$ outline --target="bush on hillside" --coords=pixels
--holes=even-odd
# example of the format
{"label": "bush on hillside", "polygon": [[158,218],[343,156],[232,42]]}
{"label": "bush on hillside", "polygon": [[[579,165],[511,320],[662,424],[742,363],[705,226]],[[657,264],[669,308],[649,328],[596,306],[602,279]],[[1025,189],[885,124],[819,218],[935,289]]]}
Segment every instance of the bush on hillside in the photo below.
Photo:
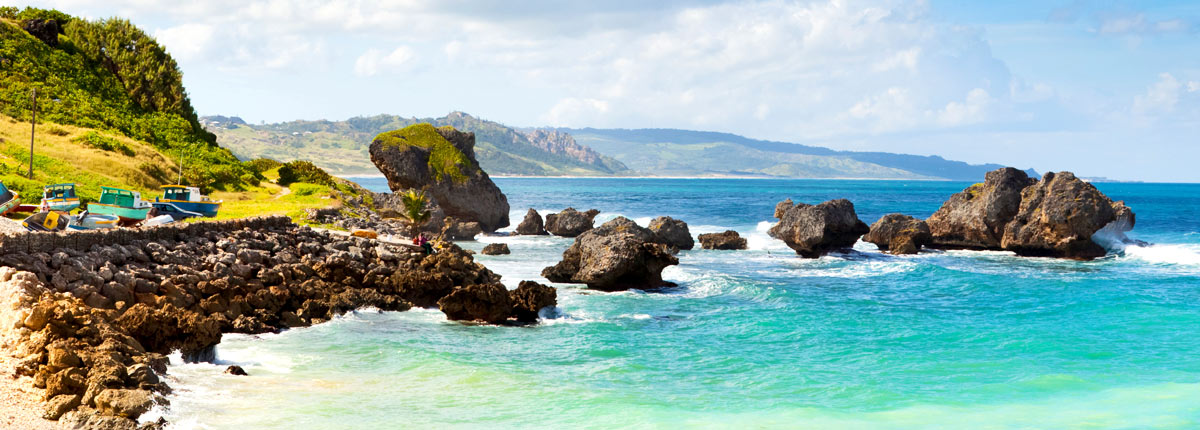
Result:
{"label": "bush on hillside", "polygon": [[117,152],[131,157],[136,155],[135,151],[127,145],[114,138],[102,135],[93,131],[90,131],[83,135],[72,139],[73,142],[80,143],[98,149],[111,152]]}
{"label": "bush on hillside", "polygon": [[335,186],[336,182],[332,176],[322,169],[308,161],[296,160],[284,164],[279,169],[279,175],[278,184],[285,186],[294,183],[303,182],[328,186]]}
{"label": "bush on hillside", "polygon": [[251,170],[261,175],[267,171],[281,167],[284,163],[268,158],[259,158],[245,162],[246,166]]}
{"label": "bush on hillside", "polygon": [[38,19],[47,20],[55,20],[61,28],[70,22],[74,20],[72,16],[63,12],[53,9],[43,9],[32,7],[26,7],[19,12],[15,12],[16,7],[3,8],[9,9],[14,13],[11,18],[7,16],[8,10],[0,12],[3,17],[22,21]]}

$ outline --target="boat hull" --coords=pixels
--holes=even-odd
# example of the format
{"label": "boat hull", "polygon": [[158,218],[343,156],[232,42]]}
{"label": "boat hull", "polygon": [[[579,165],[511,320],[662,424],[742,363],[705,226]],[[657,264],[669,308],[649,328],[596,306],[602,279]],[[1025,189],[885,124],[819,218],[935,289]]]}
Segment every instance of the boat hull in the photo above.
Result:
{"label": "boat hull", "polygon": [[82,217],[78,217],[68,225],[68,228],[75,230],[88,230],[116,228],[120,218],[114,215],[89,214]]}
{"label": "boat hull", "polygon": [[200,202],[176,200],[164,199],[155,199],[156,202],[162,202],[174,204],[177,207],[185,211],[194,212],[198,213],[206,217],[215,217],[217,214],[220,206],[220,202]]}
{"label": "boat hull", "polygon": [[90,203],[87,210],[91,213],[105,215],[111,215],[119,217],[123,222],[134,222],[146,219],[151,208],[150,207],[142,208],[135,208],[95,203]]}
{"label": "boat hull", "polygon": [[80,203],[79,199],[55,199],[51,200],[44,200],[42,205],[52,211],[58,211],[69,212],[79,207]]}
{"label": "boat hull", "polygon": [[5,215],[13,211],[20,205],[20,200],[19,196],[16,192],[12,192],[12,198],[7,201],[0,204],[0,216]]}

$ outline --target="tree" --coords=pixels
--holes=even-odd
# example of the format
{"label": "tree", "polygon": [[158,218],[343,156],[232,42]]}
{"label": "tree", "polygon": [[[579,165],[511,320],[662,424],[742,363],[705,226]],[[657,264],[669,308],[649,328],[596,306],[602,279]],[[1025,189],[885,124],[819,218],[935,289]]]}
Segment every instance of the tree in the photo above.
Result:
{"label": "tree", "polygon": [[403,208],[402,216],[410,221],[411,237],[415,238],[420,234],[421,226],[430,219],[431,213],[426,208],[429,199],[423,191],[407,190],[401,197]]}

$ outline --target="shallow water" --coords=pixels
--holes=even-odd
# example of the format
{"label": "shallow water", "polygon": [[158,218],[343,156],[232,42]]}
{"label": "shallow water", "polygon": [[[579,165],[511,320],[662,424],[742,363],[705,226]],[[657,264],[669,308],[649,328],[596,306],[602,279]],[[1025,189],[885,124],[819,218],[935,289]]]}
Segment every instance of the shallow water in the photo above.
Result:
{"label": "shallow water", "polygon": [[[680,287],[662,292],[595,293],[572,285],[559,285],[559,307],[535,327],[472,326],[449,322],[436,310],[389,313],[362,310],[323,325],[264,336],[227,335],[217,349],[219,363],[173,365],[171,407],[157,409],[179,428],[529,428],[732,428],[1196,428],[1200,421],[1200,222],[1200,185],[1098,184],[1102,191],[1133,206],[1140,222],[1131,237],[1157,243],[1091,262],[1017,258],[1007,253],[956,251],[898,257],[879,254],[871,244],[859,243],[854,252],[811,260],[798,259],[783,244],[766,236],[775,202],[787,198],[812,203],[845,196],[855,203],[861,219],[870,222],[891,211],[926,217],[966,183],[810,180],[497,179],[510,200],[514,225],[530,206],[544,213],[570,206],[601,209],[600,222],[620,213],[645,225],[652,216],[669,215],[690,222],[693,234],[733,229],[750,238],[751,250],[738,252],[694,250],[680,253],[681,264],[663,273]],[[462,245],[477,250],[489,242],[507,242],[512,255],[477,257],[512,287],[555,262],[572,240],[546,237],[485,237]],[[241,364],[251,377],[221,375],[227,364]],[[386,187],[380,180],[362,180],[368,187]]]}

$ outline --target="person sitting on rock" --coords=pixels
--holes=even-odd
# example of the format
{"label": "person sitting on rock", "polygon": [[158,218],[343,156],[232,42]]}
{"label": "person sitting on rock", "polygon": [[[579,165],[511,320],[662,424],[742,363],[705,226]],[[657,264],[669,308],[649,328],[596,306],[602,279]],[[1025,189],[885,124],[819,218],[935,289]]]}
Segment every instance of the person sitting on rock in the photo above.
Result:
{"label": "person sitting on rock", "polygon": [[426,255],[430,255],[434,253],[433,250],[433,245],[429,241],[425,234],[421,232],[417,239],[418,244],[424,251]]}

